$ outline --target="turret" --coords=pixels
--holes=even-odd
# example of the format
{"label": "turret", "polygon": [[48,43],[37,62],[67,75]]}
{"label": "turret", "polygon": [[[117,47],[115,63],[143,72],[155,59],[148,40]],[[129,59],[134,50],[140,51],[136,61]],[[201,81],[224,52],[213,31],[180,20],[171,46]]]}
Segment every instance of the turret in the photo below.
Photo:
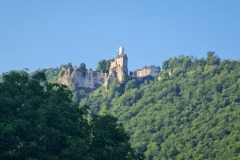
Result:
{"label": "turret", "polygon": [[123,56],[124,54],[124,47],[120,47],[118,53],[119,56]]}

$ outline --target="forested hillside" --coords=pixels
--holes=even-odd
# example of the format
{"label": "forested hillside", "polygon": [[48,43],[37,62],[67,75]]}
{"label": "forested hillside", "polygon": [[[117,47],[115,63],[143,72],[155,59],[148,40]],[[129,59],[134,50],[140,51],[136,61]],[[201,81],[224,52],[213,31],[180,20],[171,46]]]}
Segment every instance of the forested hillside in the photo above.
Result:
{"label": "forested hillside", "polygon": [[164,62],[162,67],[163,69],[159,76],[154,78],[148,77],[142,80],[138,80],[132,77],[125,80],[123,84],[119,84],[116,79],[109,85],[108,89],[100,88],[96,90],[81,100],[80,104],[90,106],[93,112],[106,112],[118,117],[131,137],[130,141],[134,147],[138,152],[145,153],[147,159],[212,159],[240,159],[240,61],[222,60],[212,52],[208,52],[207,58],[196,59],[186,56],[182,56],[175,58],[171,58]]}

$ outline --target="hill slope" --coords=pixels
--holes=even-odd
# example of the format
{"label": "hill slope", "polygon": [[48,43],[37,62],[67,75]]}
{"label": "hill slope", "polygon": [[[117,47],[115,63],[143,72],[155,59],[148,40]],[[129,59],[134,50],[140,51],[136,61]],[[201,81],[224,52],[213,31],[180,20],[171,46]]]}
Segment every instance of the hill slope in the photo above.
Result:
{"label": "hill slope", "polygon": [[131,143],[138,151],[146,154],[147,159],[239,159],[240,145],[240,62],[225,60],[221,62],[219,58],[213,53],[208,53],[207,59],[193,59],[186,57],[171,58],[163,63],[163,67],[164,71],[156,78],[146,77],[145,80],[139,81],[130,77],[122,84],[118,84],[116,80],[111,83],[107,91],[103,88],[99,88],[91,93],[85,98],[81,100],[80,105],[89,105],[94,112],[102,112],[106,111],[118,117],[131,136]]}

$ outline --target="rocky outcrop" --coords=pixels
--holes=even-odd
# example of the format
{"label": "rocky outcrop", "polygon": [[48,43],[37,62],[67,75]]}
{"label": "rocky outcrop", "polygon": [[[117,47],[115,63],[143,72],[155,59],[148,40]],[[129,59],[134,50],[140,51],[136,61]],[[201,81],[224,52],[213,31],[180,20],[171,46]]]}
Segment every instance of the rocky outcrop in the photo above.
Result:
{"label": "rocky outcrop", "polygon": [[109,73],[103,73],[95,71],[90,71],[82,72],[79,68],[75,67],[74,68],[70,66],[62,66],[62,67],[58,75],[58,82],[65,85],[69,86],[72,84],[77,88],[81,87],[88,88],[95,88],[100,86],[104,86],[104,87],[108,86],[109,83],[113,81],[114,77],[115,79],[116,77],[121,84],[123,80],[123,77],[128,75],[128,58],[126,54],[124,52],[124,48],[120,46],[119,51],[117,57],[112,59],[110,64]]}
{"label": "rocky outcrop", "polygon": [[79,88],[83,87],[84,88],[95,88],[101,86],[103,86],[105,81],[107,77],[106,74],[100,72],[92,71],[86,71],[85,73],[81,71],[77,68],[63,66],[60,72],[61,72],[60,76],[58,78],[58,82],[65,85],[70,86],[68,85],[74,84],[75,86],[75,87]]}

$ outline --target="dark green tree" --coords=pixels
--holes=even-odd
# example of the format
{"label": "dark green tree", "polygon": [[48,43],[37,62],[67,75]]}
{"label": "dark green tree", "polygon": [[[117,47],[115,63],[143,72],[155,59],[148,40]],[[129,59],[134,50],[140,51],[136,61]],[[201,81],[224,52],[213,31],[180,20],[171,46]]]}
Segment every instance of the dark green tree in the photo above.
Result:
{"label": "dark green tree", "polygon": [[106,60],[104,59],[98,62],[98,64],[97,71],[105,73],[108,73],[109,72],[110,64],[110,60]]}
{"label": "dark green tree", "polygon": [[169,68],[169,60],[167,60],[163,62],[162,67],[163,70],[168,70]]}
{"label": "dark green tree", "polygon": [[210,65],[219,65],[221,60],[216,54],[215,56],[215,52],[211,51],[208,51],[207,54],[207,64]]}
{"label": "dark green tree", "polygon": [[87,69],[86,68],[86,64],[85,63],[81,63],[79,67],[79,69],[82,73],[83,77],[87,76],[86,75]]}
{"label": "dark green tree", "polygon": [[191,65],[191,60],[189,56],[187,56],[183,58],[183,62],[182,65],[183,69],[189,69]]}
{"label": "dark green tree", "polygon": [[113,117],[108,114],[106,114],[101,116],[97,115],[93,115],[91,123],[92,131],[92,139],[90,148],[90,152],[94,160],[100,160],[106,159],[113,160],[135,160],[144,159],[144,156],[140,154],[137,154],[131,147],[130,143],[127,142],[131,139],[128,135],[124,130],[123,126],[122,125],[117,123],[117,118]]}
{"label": "dark green tree", "polygon": [[131,79],[133,80],[130,80],[126,83],[125,88],[125,92],[129,90],[130,89],[136,88],[137,87],[137,83],[135,79]]}
{"label": "dark green tree", "polygon": [[[108,154],[121,155],[121,157],[126,159],[131,156],[141,157],[141,155],[137,154],[130,146],[128,141],[129,139],[121,126],[115,121],[117,120],[109,115],[106,117],[97,116],[97,118],[88,119],[89,115],[86,107],[79,108],[78,104],[72,100],[72,94],[67,87],[59,84],[49,83],[46,81],[46,77],[43,72],[38,72],[30,77],[28,73],[22,71],[20,72],[11,72],[3,76],[2,82],[0,82],[0,143],[0,155],[1,159],[25,159],[68,159],[72,160],[79,159],[95,159],[97,153],[99,157],[104,157],[110,147],[118,149]],[[95,141],[99,139],[103,139],[101,142],[107,146],[105,148],[104,145],[98,146]],[[108,138],[104,138],[102,132],[107,133]],[[103,126],[109,126],[110,123],[110,127],[106,128]],[[95,152],[100,150],[104,152]],[[110,129],[111,130],[103,131],[106,129]],[[101,126],[96,125],[101,123]],[[114,119],[114,124],[112,119]],[[126,153],[125,155],[121,154]]]}
{"label": "dark green tree", "polygon": [[65,66],[70,67],[72,68],[72,63],[70,62]]}

